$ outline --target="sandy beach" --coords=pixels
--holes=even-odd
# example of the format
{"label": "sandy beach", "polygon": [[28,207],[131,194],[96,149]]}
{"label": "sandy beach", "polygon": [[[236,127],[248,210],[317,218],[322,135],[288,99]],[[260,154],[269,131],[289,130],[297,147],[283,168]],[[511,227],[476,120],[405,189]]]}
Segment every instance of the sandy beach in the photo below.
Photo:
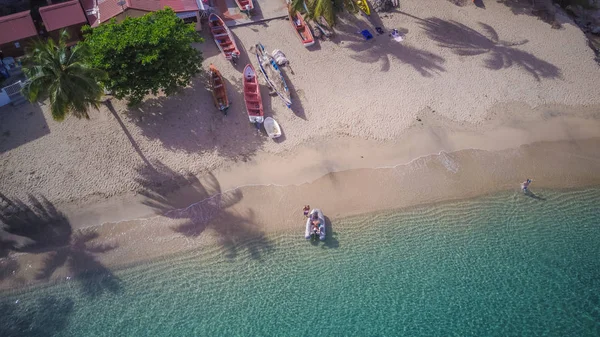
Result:
{"label": "sandy beach", "polygon": [[[364,19],[344,17],[337,28],[337,37],[307,49],[299,43],[288,21],[280,20],[234,28],[233,32],[244,53],[236,69],[223,58],[204,30],[205,43],[199,45],[206,69],[212,62],[223,72],[233,106],[225,117],[214,108],[202,76],[174,97],[151,97],[138,108],[130,109],[115,99],[90,115],[90,121],[69,118],[59,124],[51,119],[46,105],[7,106],[0,109],[0,192],[11,200],[27,200],[28,195],[46,198],[75,233],[92,234],[87,244],[111,249],[90,253],[99,264],[116,268],[201,246],[209,239],[235,246],[247,240],[262,240],[268,233],[291,232],[302,223],[301,207],[305,204],[322,208],[331,219],[357,214],[474,197],[499,191],[518,190],[520,181],[532,176],[535,189],[600,186],[600,69],[583,33],[565,16],[557,16],[563,29],[556,29],[526,12],[517,15],[505,3],[487,2],[485,10],[473,6],[457,7],[446,1],[405,1],[400,10],[373,20],[386,29],[398,28],[406,37],[400,44],[383,34],[368,42],[355,32],[370,26]],[[291,110],[261,86],[266,116],[276,117],[285,135],[275,142],[247,122],[241,94],[241,72],[245,63],[255,63],[252,46],[259,41],[269,50],[282,49],[292,64],[284,72],[294,100]],[[0,289],[31,283],[50,250],[15,254],[0,259],[3,267]],[[72,275],[65,266],[48,277],[56,280]],[[10,269],[16,263],[27,268]]]}

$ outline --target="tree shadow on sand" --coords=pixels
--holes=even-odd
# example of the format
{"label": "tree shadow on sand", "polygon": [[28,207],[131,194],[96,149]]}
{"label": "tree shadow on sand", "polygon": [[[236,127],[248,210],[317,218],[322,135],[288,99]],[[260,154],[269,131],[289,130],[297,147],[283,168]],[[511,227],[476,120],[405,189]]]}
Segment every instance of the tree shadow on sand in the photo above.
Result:
{"label": "tree shadow on sand", "polygon": [[454,53],[461,56],[472,56],[486,54],[487,58],[484,62],[485,67],[492,70],[497,70],[506,69],[515,66],[526,71],[538,81],[542,78],[547,78],[552,79],[561,78],[561,73],[560,69],[548,62],[542,60],[527,52],[520,50],[514,47],[526,44],[527,40],[515,42],[509,42],[500,40],[495,30],[490,26],[484,23],[479,22],[480,27],[485,32],[481,33],[458,22],[454,21],[447,21],[436,18],[428,18],[430,19],[421,20],[420,24],[430,38],[437,42],[441,47],[453,49]]}
{"label": "tree shadow on sand", "polygon": [[207,88],[208,81],[207,74],[203,73],[192,81],[191,85],[181,90],[178,94],[167,97],[156,97],[148,99],[138,107],[129,109],[126,116],[141,129],[141,134],[151,140],[159,140],[163,147],[172,150],[193,153],[215,152],[224,157],[235,160],[243,159],[252,156],[262,145],[265,140],[249,122],[246,114],[242,95],[237,90],[243,78],[234,83],[230,78],[227,87],[231,105],[225,117],[214,105],[211,92]]}
{"label": "tree shadow on sand", "polygon": [[544,22],[549,24],[556,29],[561,28],[561,23],[556,18],[556,8],[555,8],[552,0],[497,0],[495,1],[502,4],[509,8],[514,15],[527,15],[536,17]]}
{"label": "tree shadow on sand", "polygon": [[0,245],[4,257],[11,251],[24,252],[35,254],[45,254],[42,267],[34,277],[38,280],[49,280],[56,270],[64,266],[73,274],[73,278],[80,283],[84,293],[90,296],[98,296],[105,291],[118,292],[121,288],[119,279],[107,268],[96,259],[95,254],[104,253],[117,247],[113,245],[99,244],[92,241],[100,236],[93,229],[78,230],[74,231],[65,215],[57,209],[44,197],[39,198],[29,195],[28,204],[19,200],[11,200],[0,194],[0,198],[5,206],[0,211],[0,217],[3,227],[0,231]]}
{"label": "tree shadow on sand", "polygon": [[235,259],[241,252],[245,251],[254,259],[260,259],[262,255],[271,252],[274,248],[272,243],[254,222],[254,214],[251,209],[243,213],[229,209],[243,199],[241,190],[222,191],[218,181],[211,173],[201,179],[191,174],[183,174],[174,171],[159,162],[154,162],[152,168],[140,168],[136,180],[144,188],[141,192],[147,199],[144,203],[154,209],[165,217],[174,220],[174,225],[170,225],[173,231],[190,238],[197,238],[206,233],[214,233],[225,252],[225,256],[229,259]]}
{"label": "tree shadow on sand", "polygon": [[430,77],[438,73],[444,72],[445,68],[441,65],[446,61],[442,57],[427,51],[408,46],[408,45],[395,41],[386,34],[382,35],[374,35],[374,38],[366,41],[360,33],[363,29],[367,29],[374,34],[374,30],[364,21],[360,20],[351,14],[340,15],[336,27],[336,34],[330,41],[356,52],[356,54],[350,56],[355,60],[366,63],[381,63],[381,71],[388,71],[391,66],[391,60],[394,59],[408,65],[425,77]]}
{"label": "tree shadow on sand", "polygon": [[0,336],[7,337],[23,337],[52,336],[59,335],[65,328],[68,324],[68,318],[72,314],[74,307],[74,302],[69,298],[59,299],[52,296],[48,296],[40,299],[35,303],[28,304],[14,303],[9,303],[5,301],[0,302]]}

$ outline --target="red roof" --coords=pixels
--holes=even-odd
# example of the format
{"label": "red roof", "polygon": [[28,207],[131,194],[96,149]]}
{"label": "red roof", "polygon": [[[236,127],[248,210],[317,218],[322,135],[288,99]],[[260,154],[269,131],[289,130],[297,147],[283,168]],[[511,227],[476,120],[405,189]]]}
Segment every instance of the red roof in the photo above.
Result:
{"label": "red roof", "polygon": [[[94,0],[82,0],[82,4],[88,13],[88,17],[92,26],[95,26],[102,22],[105,22],[129,9],[133,9],[150,12],[160,10],[166,7],[170,7],[175,12],[199,11],[199,8],[196,0],[125,0],[125,4],[122,6],[117,4],[118,0],[97,0],[98,4],[97,14],[89,14],[94,8]],[[95,22],[93,21],[99,18],[99,20]]]}
{"label": "red roof", "polygon": [[74,0],[57,4],[39,8],[39,12],[41,16],[47,31],[52,31],[78,24],[87,23],[86,18],[80,5],[78,0]]}
{"label": "red roof", "polygon": [[37,36],[37,32],[31,16],[30,11],[25,11],[23,12],[17,13],[6,16],[0,17],[0,45],[21,40],[33,36]]}

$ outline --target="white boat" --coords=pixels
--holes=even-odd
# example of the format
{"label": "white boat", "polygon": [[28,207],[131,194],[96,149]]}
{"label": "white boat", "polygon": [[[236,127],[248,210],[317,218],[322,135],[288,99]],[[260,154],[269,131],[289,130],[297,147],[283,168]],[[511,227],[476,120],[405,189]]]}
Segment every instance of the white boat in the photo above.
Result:
{"label": "white boat", "polygon": [[[324,241],[326,237],[326,223],[323,214],[320,209],[313,209],[310,213],[308,218],[306,222],[305,237],[307,239],[318,236],[320,241]],[[316,214],[316,222],[318,219],[318,223],[317,227],[320,229],[316,233],[313,228],[313,219]]]}
{"label": "white boat", "polygon": [[281,129],[279,125],[276,120],[275,120],[271,117],[266,117],[263,124],[266,132],[269,137],[274,139],[280,137],[282,134]]}

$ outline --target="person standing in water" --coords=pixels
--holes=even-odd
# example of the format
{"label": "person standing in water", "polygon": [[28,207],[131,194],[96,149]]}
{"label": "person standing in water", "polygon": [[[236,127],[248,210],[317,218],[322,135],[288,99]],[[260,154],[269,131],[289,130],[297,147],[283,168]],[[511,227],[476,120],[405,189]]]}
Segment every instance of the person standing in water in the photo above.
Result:
{"label": "person standing in water", "polygon": [[527,180],[523,182],[521,186],[524,193],[527,193],[528,192],[528,188],[530,184],[532,181],[532,180],[528,178],[529,179],[525,179]]}
{"label": "person standing in water", "polygon": [[305,205],[303,209],[303,212],[304,216],[308,218],[309,216],[310,207],[309,205]]}

